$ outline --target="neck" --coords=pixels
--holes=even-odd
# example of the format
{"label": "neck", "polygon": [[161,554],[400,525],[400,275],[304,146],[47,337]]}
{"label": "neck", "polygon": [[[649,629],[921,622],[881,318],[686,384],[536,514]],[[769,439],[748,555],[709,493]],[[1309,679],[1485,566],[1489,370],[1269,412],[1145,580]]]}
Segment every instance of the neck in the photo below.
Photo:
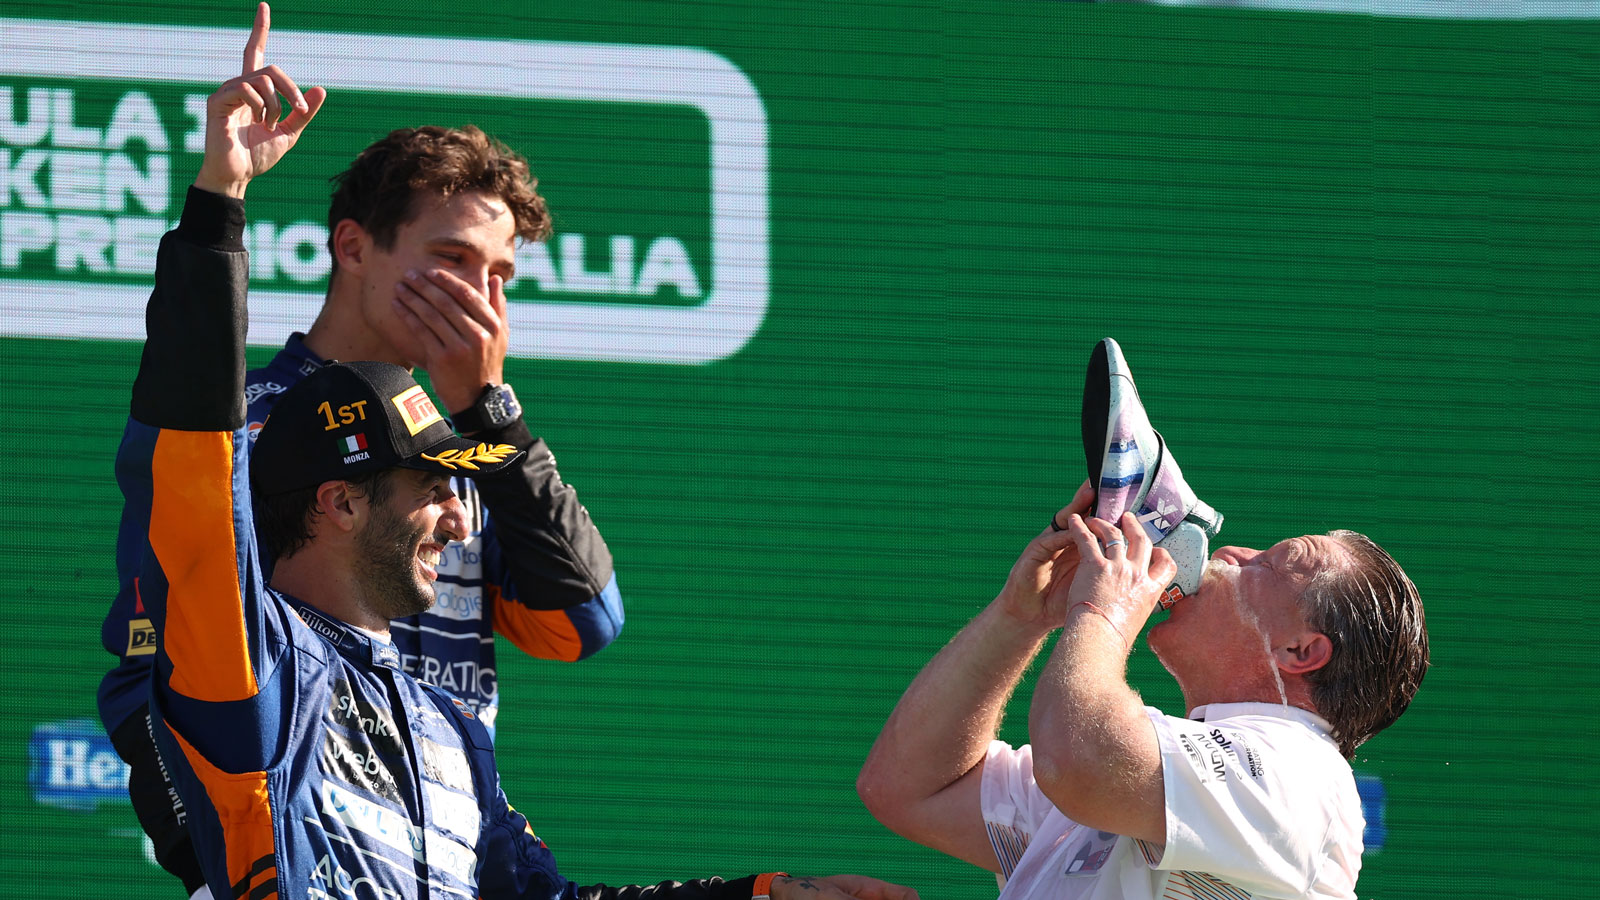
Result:
{"label": "neck", "polygon": [[1223,703],[1243,703],[1250,702],[1295,707],[1316,713],[1317,709],[1311,697],[1310,685],[1299,675],[1283,674],[1281,694],[1278,683],[1250,685],[1230,684],[1226,690],[1193,689],[1187,685],[1182,687],[1186,712],[1201,706]]}
{"label": "neck", "polygon": [[278,561],[272,574],[271,587],[292,596],[345,623],[385,635],[389,633],[389,620],[372,612],[364,602],[362,585],[350,568],[308,546],[289,557]]}
{"label": "neck", "polygon": [[331,277],[329,292],[316,319],[306,333],[304,339],[305,346],[323,360],[353,361],[357,360],[386,362],[412,369],[411,361],[402,357],[367,319],[362,302],[362,284],[352,276],[335,271]]}

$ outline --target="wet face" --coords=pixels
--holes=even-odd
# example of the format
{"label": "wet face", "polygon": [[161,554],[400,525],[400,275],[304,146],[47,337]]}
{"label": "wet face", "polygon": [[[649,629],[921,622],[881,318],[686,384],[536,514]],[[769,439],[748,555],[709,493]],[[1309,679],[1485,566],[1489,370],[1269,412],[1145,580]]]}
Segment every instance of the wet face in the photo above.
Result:
{"label": "wet face", "polygon": [[401,469],[393,475],[387,498],[369,506],[370,515],[354,541],[362,563],[357,570],[365,605],[384,620],[419,614],[435,603],[436,568],[448,542],[465,539],[465,513],[459,500],[450,489],[449,480],[437,474]]}
{"label": "wet face", "polygon": [[1206,568],[1200,590],[1175,604],[1167,619],[1151,628],[1147,637],[1152,650],[1178,681],[1192,705],[1249,696],[1267,700],[1283,700],[1284,687],[1280,670],[1286,652],[1300,644],[1307,630],[1297,601],[1315,574],[1348,559],[1348,550],[1328,536],[1304,536],[1283,541],[1264,551],[1232,546],[1217,549]]}
{"label": "wet face", "polygon": [[441,200],[435,197],[418,197],[417,216],[397,229],[392,246],[386,249],[371,244],[359,272],[363,316],[370,327],[393,349],[389,359],[412,367],[422,363],[422,345],[391,307],[396,287],[408,271],[425,272],[431,269],[446,270],[488,297],[490,275],[498,275],[508,282],[514,276],[515,220],[504,201],[493,195],[469,191]]}

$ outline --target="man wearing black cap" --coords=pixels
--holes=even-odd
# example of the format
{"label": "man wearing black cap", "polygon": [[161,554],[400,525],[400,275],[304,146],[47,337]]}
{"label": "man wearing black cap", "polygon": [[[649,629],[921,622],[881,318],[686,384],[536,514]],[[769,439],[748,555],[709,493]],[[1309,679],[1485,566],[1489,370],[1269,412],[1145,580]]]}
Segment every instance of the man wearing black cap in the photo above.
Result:
{"label": "man wearing black cap", "polygon": [[[573,662],[588,658],[615,639],[623,624],[623,607],[609,547],[573,487],[562,480],[550,448],[532,433],[503,374],[509,328],[503,282],[513,274],[515,242],[542,239],[551,221],[524,159],[472,127],[400,129],[375,141],[338,176],[327,216],[334,269],[322,309],[306,333],[293,335],[267,365],[246,375],[247,421],[253,438],[286,390],[333,358],[381,360],[426,370],[441,407],[457,430],[481,443],[509,443],[527,452],[511,470],[480,485],[462,478],[451,484],[464,508],[469,532],[436,562],[438,598],[432,609],[390,622],[404,670],[463,699],[493,735],[500,698],[496,648],[507,642],[534,658]],[[158,861],[194,892],[203,890],[202,876],[149,735],[148,697],[156,634],[136,577],[150,523],[150,474],[143,432],[131,428],[119,457],[118,478],[125,500],[118,542],[119,590],[102,626],[102,643],[118,662],[102,679],[97,703],[102,721],[118,752],[131,767],[128,792]],[[254,143],[209,148],[196,184],[213,193],[242,197],[249,178],[265,171],[291,144],[326,96],[318,88],[301,93],[283,71],[266,63],[267,10],[263,4],[245,53],[244,74],[223,87],[259,110]],[[244,278],[212,278],[204,268],[175,274],[219,291],[245,290]],[[280,92],[295,113],[275,127]],[[271,572],[276,541],[264,540],[263,570]],[[329,408],[322,425],[342,424],[341,410]]]}
{"label": "man wearing black cap", "polygon": [[438,562],[448,545],[465,538],[468,528],[463,508],[450,486],[451,475],[489,475],[511,466],[523,454],[514,445],[477,443],[457,437],[424,391],[399,367],[375,361],[330,365],[287,392],[259,440],[251,475],[259,530],[268,555],[278,561],[271,584],[348,623],[375,632],[386,632],[392,619],[420,614],[434,605]]}
{"label": "man wearing black cap", "polygon": [[[187,809],[187,829],[213,897],[540,898],[817,898],[821,900],[915,900],[915,891],[856,876],[796,880],[780,873],[635,887],[579,886],[561,877],[552,854],[501,791],[488,731],[466,701],[408,674],[390,635],[390,619],[431,606],[439,556],[468,530],[465,511],[449,485],[453,474],[490,480],[515,468],[525,451],[510,443],[459,438],[405,368],[385,363],[330,364],[314,371],[282,395],[251,452],[245,392],[245,273],[243,192],[214,192],[204,168],[176,229],[162,240],[147,321],[148,337],[133,390],[128,440],[149,463],[150,528],[136,583],[158,636],[151,693],[151,733]],[[253,160],[242,180],[263,172],[294,142],[323,98],[321,90],[288,93],[295,108],[280,124],[245,77],[227,83],[208,101],[207,162],[235,147]],[[262,506],[262,530],[277,560],[268,585],[257,546],[252,503]]]}

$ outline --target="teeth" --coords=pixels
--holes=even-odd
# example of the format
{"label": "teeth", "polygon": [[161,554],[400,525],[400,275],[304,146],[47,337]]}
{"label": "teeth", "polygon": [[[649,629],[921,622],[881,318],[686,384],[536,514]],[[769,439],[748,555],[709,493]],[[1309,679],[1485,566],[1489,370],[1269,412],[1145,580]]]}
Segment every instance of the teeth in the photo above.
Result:
{"label": "teeth", "polygon": [[431,566],[436,565],[442,555],[437,551],[423,549],[419,551],[418,556],[421,561]]}

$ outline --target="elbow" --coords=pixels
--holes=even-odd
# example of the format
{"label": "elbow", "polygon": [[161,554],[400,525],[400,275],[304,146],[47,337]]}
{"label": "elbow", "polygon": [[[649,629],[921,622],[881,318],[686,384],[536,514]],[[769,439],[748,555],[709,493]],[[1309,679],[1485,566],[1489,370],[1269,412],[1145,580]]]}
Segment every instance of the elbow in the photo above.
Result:
{"label": "elbow", "polygon": [[593,629],[581,635],[579,649],[577,654],[573,661],[581,661],[589,658],[609,646],[619,636],[622,629],[622,624],[621,618],[605,622],[602,626]]}
{"label": "elbow", "polygon": [[914,804],[900,787],[890,765],[882,758],[875,748],[863,766],[856,780],[856,793],[873,818],[890,830],[903,835]]}
{"label": "elbow", "polygon": [[1123,705],[1070,703],[1062,716],[1060,707],[1036,710],[1030,721],[1034,781],[1039,791],[1066,817],[1087,827],[1157,842],[1164,840],[1166,823],[1161,753],[1153,726],[1141,707],[1132,702]]}
{"label": "elbow", "polygon": [[877,760],[875,751],[867,759],[857,777],[855,787],[858,796],[869,813],[880,822],[885,822],[885,816],[893,814],[894,808],[888,783],[884,776],[883,767]]}
{"label": "elbow", "polygon": [[1104,779],[1110,776],[1105,766],[1098,765],[1086,748],[1077,747],[1073,742],[1058,738],[1044,743],[1035,740],[1032,744],[1033,776],[1038,789],[1067,817],[1080,822],[1084,821],[1080,816],[1095,808],[1096,792],[1104,788]]}
{"label": "elbow", "polygon": [[1065,817],[1087,827],[1157,842],[1165,839],[1165,812],[1158,761],[1153,778],[1126,747],[1101,745],[1086,740],[1075,742],[1057,742],[1042,748],[1037,743],[1033,747],[1033,775],[1037,788]]}
{"label": "elbow", "polygon": [[625,621],[623,602],[614,574],[603,589],[594,598],[567,612],[577,629],[580,641],[579,651],[574,661],[586,659],[608,646],[621,634]]}

